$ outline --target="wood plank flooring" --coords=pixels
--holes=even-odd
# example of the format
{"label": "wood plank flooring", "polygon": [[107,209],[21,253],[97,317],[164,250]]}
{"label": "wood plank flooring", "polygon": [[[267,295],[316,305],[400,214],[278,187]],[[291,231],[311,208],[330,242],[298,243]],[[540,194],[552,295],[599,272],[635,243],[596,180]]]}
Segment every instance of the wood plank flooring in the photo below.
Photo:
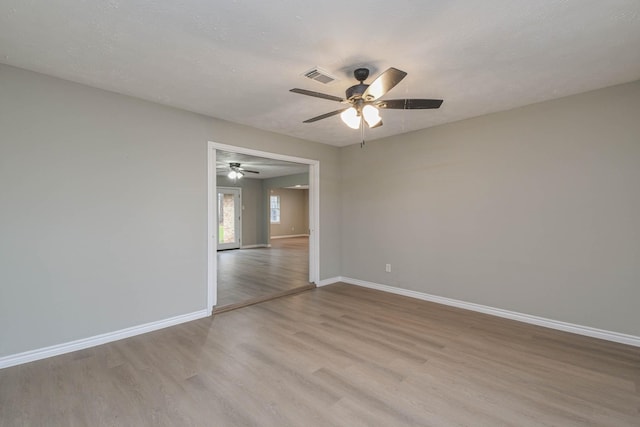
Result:
{"label": "wood plank flooring", "polygon": [[349,285],[336,284],[74,353],[0,370],[0,426],[419,426],[640,426],[640,349]]}
{"label": "wood plank flooring", "polygon": [[262,248],[221,251],[217,253],[218,269],[218,307],[224,307],[287,291],[309,285],[309,260],[308,237],[297,237],[295,238],[271,239],[271,248]]}

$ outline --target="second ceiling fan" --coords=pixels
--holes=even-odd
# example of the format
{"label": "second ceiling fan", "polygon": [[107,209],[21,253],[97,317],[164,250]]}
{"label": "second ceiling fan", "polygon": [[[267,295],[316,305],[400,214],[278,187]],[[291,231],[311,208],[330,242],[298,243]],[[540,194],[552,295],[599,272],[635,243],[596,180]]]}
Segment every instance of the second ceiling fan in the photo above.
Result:
{"label": "second ceiling fan", "polygon": [[241,178],[247,173],[259,174],[259,171],[249,170],[241,167],[241,164],[238,162],[231,162],[230,161],[229,166],[230,171],[227,176],[231,179],[235,180]]}
{"label": "second ceiling fan", "polygon": [[310,123],[340,114],[341,118],[350,128],[357,129],[363,127],[365,122],[371,128],[382,126],[382,121],[378,109],[438,109],[444,101],[437,99],[402,99],[380,100],[380,98],[399,83],[408,73],[392,67],[381,74],[370,84],[363,83],[369,77],[369,70],[365,68],[359,68],[354,71],[354,76],[359,83],[347,89],[345,98],[297,88],[289,90],[296,93],[348,104],[349,106],[305,120],[303,123]]}

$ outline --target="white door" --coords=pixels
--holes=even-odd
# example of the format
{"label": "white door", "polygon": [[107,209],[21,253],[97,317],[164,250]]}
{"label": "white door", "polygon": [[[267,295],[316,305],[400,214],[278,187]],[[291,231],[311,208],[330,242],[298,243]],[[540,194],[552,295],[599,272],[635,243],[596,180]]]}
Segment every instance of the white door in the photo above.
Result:
{"label": "white door", "polygon": [[217,234],[218,232],[217,247],[218,250],[227,249],[236,249],[241,247],[241,188],[217,187]]}

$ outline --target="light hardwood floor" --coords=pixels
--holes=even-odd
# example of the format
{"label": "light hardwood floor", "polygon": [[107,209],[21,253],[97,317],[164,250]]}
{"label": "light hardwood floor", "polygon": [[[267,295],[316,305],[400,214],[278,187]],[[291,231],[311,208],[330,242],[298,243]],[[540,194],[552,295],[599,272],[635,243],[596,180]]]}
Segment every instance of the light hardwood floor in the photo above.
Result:
{"label": "light hardwood floor", "polygon": [[409,298],[343,284],[336,284],[97,347],[0,371],[0,426],[319,426],[640,426],[640,349],[543,328]]}
{"label": "light hardwood floor", "polygon": [[267,296],[277,294],[303,286],[309,286],[309,252],[308,247],[309,239],[304,236],[294,238],[272,239],[270,248],[262,248],[221,251],[217,253],[218,269],[218,307],[229,306]]}

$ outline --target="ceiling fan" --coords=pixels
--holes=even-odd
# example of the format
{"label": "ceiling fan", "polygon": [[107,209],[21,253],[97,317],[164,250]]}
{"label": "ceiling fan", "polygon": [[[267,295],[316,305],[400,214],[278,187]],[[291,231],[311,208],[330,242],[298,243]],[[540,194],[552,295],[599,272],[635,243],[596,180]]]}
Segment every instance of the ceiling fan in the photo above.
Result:
{"label": "ceiling fan", "polygon": [[230,164],[229,162],[229,167],[230,171],[227,176],[231,179],[236,180],[234,179],[238,179],[242,178],[246,173],[260,174],[259,173],[258,171],[250,170],[242,168],[240,163],[235,162],[231,162]]}
{"label": "ceiling fan", "polygon": [[359,68],[354,71],[354,76],[359,83],[347,89],[344,99],[339,97],[308,90],[296,88],[290,90],[291,92],[339,102],[350,105],[341,109],[317,116],[304,121],[303,123],[310,123],[340,114],[341,118],[345,124],[354,129],[363,128],[365,122],[370,129],[382,126],[382,121],[378,109],[438,109],[444,100],[432,99],[399,99],[383,100],[379,99],[400,82],[408,73],[391,67],[378,76],[370,85],[363,82],[369,77],[369,68]]}

